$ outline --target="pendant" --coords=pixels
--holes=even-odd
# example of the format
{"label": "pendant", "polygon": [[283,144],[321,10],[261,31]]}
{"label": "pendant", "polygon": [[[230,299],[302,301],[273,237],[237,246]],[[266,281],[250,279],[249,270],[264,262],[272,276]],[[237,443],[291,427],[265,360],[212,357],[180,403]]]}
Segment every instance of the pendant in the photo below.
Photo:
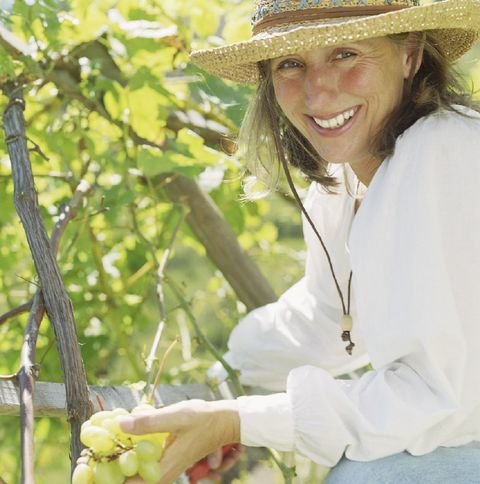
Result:
{"label": "pendant", "polygon": [[349,343],[345,349],[349,355],[352,355],[352,352],[355,345],[351,339],[351,331],[353,327],[353,322],[352,318],[350,314],[344,314],[341,320],[342,336],[341,334],[342,341]]}

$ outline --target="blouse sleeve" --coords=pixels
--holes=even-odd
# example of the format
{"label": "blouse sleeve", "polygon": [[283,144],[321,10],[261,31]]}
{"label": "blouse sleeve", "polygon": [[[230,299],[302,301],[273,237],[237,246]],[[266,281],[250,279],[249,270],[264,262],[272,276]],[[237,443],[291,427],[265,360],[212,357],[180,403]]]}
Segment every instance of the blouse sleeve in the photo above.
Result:
{"label": "blouse sleeve", "polygon": [[[368,360],[359,335],[353,334],[356,345],[353,357],[349,356],[341,339],[339,321],[342,313],[339,296],[335,291],[332,277],[327,266],[325,256],[310,226],[304,220],[304,235],[307,246],[306,272],[304,277],[281,296],[277,302],[252,311],[239,323],[230,336],[226,360],[235,368],[240,370],[241,383],[276,391],[285,389],[287,375],[293,368],[307,364],[312,364],[323,368],[333,376],[350,372],[367,364]],[[352,216],[353,200],[345,194],[326,194],[314,183],[310,188],[304,204],[321,234],[325,234],[327,244],[331,250],[335,266],[346,293],[350,268],[349,258],[345,248],[345,242]]]}
{"label": "blouse sleeve", "polygon": [[[414,454],[424,454],[442,445],[456,446],[480,439],[480,386],[475,384],[480,366],[480,353],[477,347],[480,336],[479,276],[480,272],[480,204],[478,200],[478,182],[480,178],[480,121],[449,113],[429,117],[413,127],[397,142],[396,154],[381,166],[369,188],[350,238],[359,318],[357,322],[363,331],[374,369],[354,381],[336,380],[325,370],[311,365],[294,369],[289,374],[286,393],[272,395],[265,408],[260,396],[239,398],[242,439],[247,445],[268,445],[281,450],[296,450],[322,465],[334,466],[344,453],[353,460],[371,460],[406,450]],[[279,434],[274,425],[282,421]]]}

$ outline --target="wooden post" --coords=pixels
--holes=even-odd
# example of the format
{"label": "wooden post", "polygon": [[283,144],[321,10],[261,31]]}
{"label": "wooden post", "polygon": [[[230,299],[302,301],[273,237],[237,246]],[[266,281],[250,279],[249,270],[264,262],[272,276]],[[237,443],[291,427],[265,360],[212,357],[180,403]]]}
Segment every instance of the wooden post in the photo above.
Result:
{"label": "wooden post", "polygon": [[186,221],[207,251],[208,256],[214,264],[223,274],[232,287],[240,301],[250,310],[275,301],[277,298],[269,283],[258,267],[241,247],[233,231],[208,194],[203,192],[195,181],[177,174],[169,174],[162,177],[162,186],[173,202],[184,205],[187,209]]}

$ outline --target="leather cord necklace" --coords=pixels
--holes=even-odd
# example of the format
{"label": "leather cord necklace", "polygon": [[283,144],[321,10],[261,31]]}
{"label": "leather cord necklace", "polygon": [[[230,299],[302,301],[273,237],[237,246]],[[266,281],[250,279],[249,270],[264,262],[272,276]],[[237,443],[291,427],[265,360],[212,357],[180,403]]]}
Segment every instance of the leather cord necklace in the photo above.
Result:
{"label": "leather cord necklace", "polygon": [[279,157],[290,189],[297,203],[320,243],[326,256],[331,273],[341,302],[343,314],[340,323],[342,331],[341,336],[341,340],[349,344],[344,348],[350,356],[352,354],[355,344],[351,338],[351,332],[353,325],[352,317],[350,313],[351,297],[351,283],[353,274],[350,270],[347,292],[347,300],[345,304],[344,296],[335,273],[331,257],[326,246],[313,221],[305,208],[295,187],[282,149],[282,155]]}

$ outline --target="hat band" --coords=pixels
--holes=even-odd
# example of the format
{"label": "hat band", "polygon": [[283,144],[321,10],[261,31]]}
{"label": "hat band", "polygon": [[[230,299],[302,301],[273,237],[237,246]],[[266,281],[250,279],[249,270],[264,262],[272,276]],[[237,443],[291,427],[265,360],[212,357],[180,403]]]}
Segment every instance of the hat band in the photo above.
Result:
{"label": "hat band", "polygon": [[411,8],[407,5],[381,5],[379,6],[345,7],[323,8],[313,8],[288,11],[265,17],[253,27],[253,34],[255,35],[271,28],[288,24],[292,24],[320,20],[345,17],[366,16],[382,14],[407,8]]}

